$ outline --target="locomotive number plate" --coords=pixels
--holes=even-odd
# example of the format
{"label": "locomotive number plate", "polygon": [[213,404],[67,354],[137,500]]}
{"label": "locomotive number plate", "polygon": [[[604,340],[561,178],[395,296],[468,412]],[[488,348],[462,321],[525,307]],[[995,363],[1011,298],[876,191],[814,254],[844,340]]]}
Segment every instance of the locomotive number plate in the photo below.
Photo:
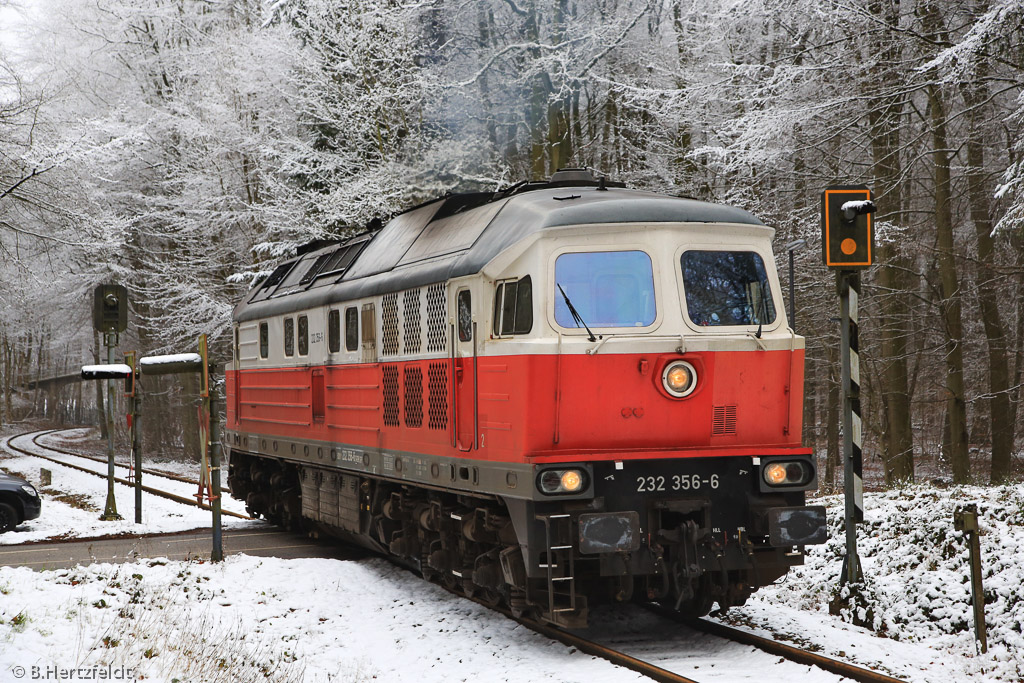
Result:
{"label": "locomotive number plate", "polygon": [[635,478],[637,487],[636,491],[640,493],[676,491],[699,491],[703,489],[719,489],[719,475],[715,473],[708,476],[702,476],[698,474],[682,474],[647,476],[639,476]]}

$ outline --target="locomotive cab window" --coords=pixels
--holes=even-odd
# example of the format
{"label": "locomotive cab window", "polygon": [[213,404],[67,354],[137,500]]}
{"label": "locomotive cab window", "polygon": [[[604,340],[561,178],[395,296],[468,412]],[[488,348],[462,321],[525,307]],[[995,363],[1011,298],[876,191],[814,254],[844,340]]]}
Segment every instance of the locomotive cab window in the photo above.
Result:
{"label": "locomotive cab window", "polygon": [[284,338],[283,342],[284,346],[284,355],[291,358],[294,354],[294,322],[293,318],[284,318]]}
{"label": "locomotive cab window", "polygon": [[650,256],[644,251],[619,251],[615,252],[592,252],[564,253],[557,257],[555,264],[555,282],[553,288],[555,320],[563,328],[582,328],[584,324],[591,328],[648,327],[656,321],[656,309],[653,268]]}
{"label": "locomotive cab window", "polygon": [[518,280],[499,282],[495,291],[493,330],[494,336],[502,336],[528,334],[532,330],[533,317],[532,294],[532,278],[528,275]]}
{"label": "locomotive cab window", "polygon": [[758,253],[747,251],[687,251],[682,254],[681,263],[687,313],[691,321],[698,326],[736,326],[765,325],[773,323],[776,318],[776,309],[764,262]]}
{"label": "locomotive cab window", "polygon": [[471,293],[469,290],[460,290],[457,296],[458,330],[459,341],[464,342],[472,341],[473,336],[472,323],[472,316]]}
{"label": "locomotive cab window", "polygon": [[298,316],[298,352],[300,356],[307,356],[309,352],[309,341],[308,318],[304,315]]}
{"label": "locomotive cab window", "polygon": [[336,353],[340,351],[341,336],[340,315],[340,310],[334,309],[329,311],[328,318],[328,344],[330,353]]}
{"label": "locomotive cab window", "polygon": [[259,326],[259,353],[261,359],[267,359],[269,356],[269,326],[267,322],[261,322]]}
{"label": "locomotive cab window", "polygon": [[359,341],[358,324],[359,316],[357,307],[348,307],[345,312],[345,327],[346,351],[355,351],[358,349]]}

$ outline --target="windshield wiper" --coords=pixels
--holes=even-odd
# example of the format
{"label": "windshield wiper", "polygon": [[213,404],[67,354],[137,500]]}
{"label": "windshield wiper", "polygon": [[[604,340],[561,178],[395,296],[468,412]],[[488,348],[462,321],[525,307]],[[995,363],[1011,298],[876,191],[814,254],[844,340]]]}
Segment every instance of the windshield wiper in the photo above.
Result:
{"label": "windshield wiper", "polygon": [[597,340],[593,333],[583,320],[582,318],[571,302],[561,285],[556,283],[556,285],[561,293],[569,311],[574,320],[577,324],[577,328],[581,325],[584,327],[589,335],[589,341],[593,342]]}

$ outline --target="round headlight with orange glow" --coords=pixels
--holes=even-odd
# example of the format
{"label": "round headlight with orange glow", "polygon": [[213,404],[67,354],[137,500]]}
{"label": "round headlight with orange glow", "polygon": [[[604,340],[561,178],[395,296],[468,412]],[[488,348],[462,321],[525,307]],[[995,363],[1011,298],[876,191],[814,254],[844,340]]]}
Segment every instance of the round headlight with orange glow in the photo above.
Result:
{"label": "round headlight with orange glow", "polygon": [[681,398],[690,395],[697,387],[697,374],[695,368],[689,362],[679,360],[667,364],[662,375],[663,386],[671,396]]}
{"label": "round headlight with orange glow", "polygon": [[811,482],[814,476],[813,469],[805,462],[796,460],[792,461],[773,461],[764,466],[762,470],[762,476],[766,484],[770,486],[802,486]]}
{"label": "round headlight with orange glow", "polygon": [[786,483],[787,475],[787,469],[785,465],[780,463],[771,463],[765,467],[763,475],[766,482],[771,485],[780,485]]}
{"label": "round headlight with orange glow", "polygon": [[566,470],[561,477],[561,487],[566,492],[577,492],[582,488],[583,478],[580,472],[576,470]]}
{"label": "round headlight with orange glow", "polygon": [[587,481],[585,472],[581,469],[572,468],[568,469],[548,469],[539,473],[537,480],[538,489],[544,494],[573,494],[582,492],[586,489]]}

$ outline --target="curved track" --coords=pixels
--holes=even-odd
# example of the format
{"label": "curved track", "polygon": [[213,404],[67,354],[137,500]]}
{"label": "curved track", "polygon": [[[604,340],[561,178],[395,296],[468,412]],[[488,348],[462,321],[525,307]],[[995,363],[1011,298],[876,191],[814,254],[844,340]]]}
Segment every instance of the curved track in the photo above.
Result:
{"label": "curved track", "polygon": [[[60,459],[24,448],[13,443],[17,439],[31,436],[33,445],[41,449],[64,455],[82,458],[106,464],[107,460],[73,452],[39,443],[38,438],[63,430],[28,431],[8,437],[4,441],[5,447],[21,454],[46,460],[55,464],[106,479],[107,474]],[[212,509],[209,505],[199,502],[195,499],[162,490],[144,484],[141,489],[148,493],[183,504],[207,510]],[[149,476],[198,485],[194,480],[144,469],[143,473]],[[249,516],[222,509],[222,514],[243,519],[251,519]],[[115,476],[115,482],[134,488],[135,482]]]}

